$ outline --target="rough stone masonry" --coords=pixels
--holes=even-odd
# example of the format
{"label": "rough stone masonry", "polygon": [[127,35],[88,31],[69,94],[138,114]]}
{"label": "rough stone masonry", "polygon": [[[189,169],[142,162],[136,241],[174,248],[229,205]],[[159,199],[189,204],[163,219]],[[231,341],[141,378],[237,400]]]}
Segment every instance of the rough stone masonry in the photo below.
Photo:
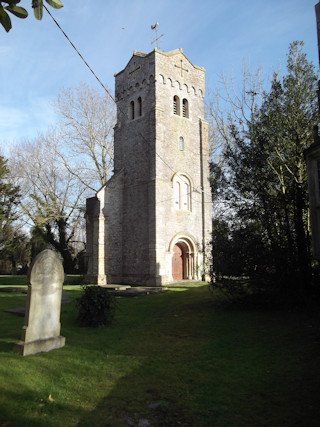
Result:
{"label": "rough stone masonry", "polygon": [[153,286],[160,286],[176,280],[198,280],[205,277],[209,243],[211,239],[211,196],[209,182],[208,126],[204,116],[205,70],[192,64],[180,48],[166,53],[155,49],[147,54],[136,50],[124,69],[115,74],[115,94],[117,106],[117,121],[114,132],[114,174],[95,196],[87,200],[87,251],[88,263],[87,282],[100,284],[113,283]]}

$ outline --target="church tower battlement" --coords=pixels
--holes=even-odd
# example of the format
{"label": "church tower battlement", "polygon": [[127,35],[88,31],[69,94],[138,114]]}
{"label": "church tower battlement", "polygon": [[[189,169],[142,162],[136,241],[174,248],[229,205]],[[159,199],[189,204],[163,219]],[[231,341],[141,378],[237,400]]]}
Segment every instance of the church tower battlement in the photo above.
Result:
{"label": "church tower battlement", "polygon": [[166,53],[155,48],[151,53],[134,52],[126,67],[115,75],[115,95],[117,106],[117,121],[114,131],[114,175],[96,195],[87,201],[87,249],[89,261],[88,274],[92,281],[100,283],[120,283],[159,286],[175,280],[191,279],[201,279],[205,270],[206,252],[211,236],[211,199],[209,182],[208,151],[208,129],[204,114],[205,70],[192,64],[180,48]]}

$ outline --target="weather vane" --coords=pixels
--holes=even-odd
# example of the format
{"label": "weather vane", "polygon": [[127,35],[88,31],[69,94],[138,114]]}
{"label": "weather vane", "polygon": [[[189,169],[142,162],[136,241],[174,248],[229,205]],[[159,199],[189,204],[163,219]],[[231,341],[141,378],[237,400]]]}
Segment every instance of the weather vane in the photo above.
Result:
{"label": "weather vane", "polygon": [[157,29],[159,25],[159,22],[156,22],[155,25],[151,25],[151,29],[156,31],[156,36],[155,40],[152,41],[151,44],[156,43],[157,50],[158,48],[159,50],[158,41],[159,39],[165,35],[163,34],[161,34],[158,38],[158,33]]}

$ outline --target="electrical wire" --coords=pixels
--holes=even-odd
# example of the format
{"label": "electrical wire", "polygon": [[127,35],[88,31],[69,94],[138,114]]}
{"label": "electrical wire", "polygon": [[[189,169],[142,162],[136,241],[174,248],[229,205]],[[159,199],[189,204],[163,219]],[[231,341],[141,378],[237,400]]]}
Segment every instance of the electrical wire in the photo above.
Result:
{"label": "electrical wire", "polygon": [[76,47],[62,28],[46,6],[47,5],[43,4],[44,9],[45,9],[54,22],[73,48],[90,71],[105,91],[115,103],[116,103],[115,99],[108,89],[105,86],[84,58],[83,56]]}
{"label": "electrical wire", "polygon": [[[46,6],[44,3],[43,6],[46,11],[58,28],[78,55],[95,78],[104,90],[113,101],[116,105],[116,101],[114,97],[107,88],[102,82],[77,48],[65,32]],[[180,176],[178,172],[173,169],[162,157],[156,150],[155,153],[164,164],[175,174]],[[138,134],[141,138],[149,147],[149,148],[153,148],[148,140],[144,136],[140,131]],[[131,186],[146,185],[146,181],[142,183],[139,183]],[[121,108],[119,108],[119,112],[125,116],[125,114]],[[161,203],[161,201],[156,203]],[[202,191],[204,190],[199,190]],[[204,202],[207,203],[209,202]]]}

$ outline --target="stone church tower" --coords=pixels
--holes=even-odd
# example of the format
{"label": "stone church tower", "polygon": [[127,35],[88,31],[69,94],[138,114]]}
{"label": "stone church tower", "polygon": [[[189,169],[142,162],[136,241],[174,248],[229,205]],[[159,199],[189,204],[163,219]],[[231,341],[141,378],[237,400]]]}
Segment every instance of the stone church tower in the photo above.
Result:
{"label": "stone church tower", "polygon": [[209,252],[208,247],[211,237],[211,202],[208,161],[208,128],[204,115],[205,70],[192,64],[181,49],[165,52],[156,49],[148,54],[136,51],[124,69],[115,74],[115,94],[117,105],[117,120],[114,137],[114,176],[97,192],[96,196],[87,200],[87,245],[88,267],[87,282],[102,284],[109,283],[138,284],[150,286],[159,286],[176,280],[189,279],[201,279],[205,273],[205,266]]}

